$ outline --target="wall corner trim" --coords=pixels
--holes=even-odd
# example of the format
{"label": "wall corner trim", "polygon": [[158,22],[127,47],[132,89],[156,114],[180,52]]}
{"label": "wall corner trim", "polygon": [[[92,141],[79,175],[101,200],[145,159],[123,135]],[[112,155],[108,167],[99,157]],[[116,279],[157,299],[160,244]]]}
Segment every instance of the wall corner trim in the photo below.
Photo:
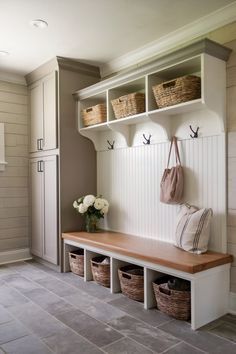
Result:
{"label": "wall corner trim", "polygon": [[1,264],[5,264],[12,263],[22,261],[32,259],[29,248],[25,248],[21,249],[18,249],[0,252],[0,266]]}

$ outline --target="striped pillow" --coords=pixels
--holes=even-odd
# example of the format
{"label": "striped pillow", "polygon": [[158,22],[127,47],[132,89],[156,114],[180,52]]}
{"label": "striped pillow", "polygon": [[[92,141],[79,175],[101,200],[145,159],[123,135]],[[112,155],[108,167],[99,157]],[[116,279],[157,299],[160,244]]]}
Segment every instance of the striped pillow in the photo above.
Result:
{"label": "striped pillow", "polygon": [[177,223],[175,237],[175,245],[180,248],[184,249],[186,251],[199,254],[207,251],[210,234],[210,222],[213,214],[212,209],[205,208],[200,209],[186,204],[181,207],[181,210],[177,218]]}

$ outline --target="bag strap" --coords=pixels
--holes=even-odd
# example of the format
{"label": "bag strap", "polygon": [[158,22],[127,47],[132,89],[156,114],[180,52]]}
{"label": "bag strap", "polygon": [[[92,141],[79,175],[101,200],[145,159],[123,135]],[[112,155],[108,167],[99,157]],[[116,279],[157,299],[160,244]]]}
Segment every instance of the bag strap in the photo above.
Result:
{"label": "bag strap", "polygon": [[167,168],[169,167],[170,158],[173,144],[174,144],[175,151],[176,163],[177,164],[181,165],[180,157],[178,148],[177,139],[174,135],[171,140],[171,143],[168,157]]}

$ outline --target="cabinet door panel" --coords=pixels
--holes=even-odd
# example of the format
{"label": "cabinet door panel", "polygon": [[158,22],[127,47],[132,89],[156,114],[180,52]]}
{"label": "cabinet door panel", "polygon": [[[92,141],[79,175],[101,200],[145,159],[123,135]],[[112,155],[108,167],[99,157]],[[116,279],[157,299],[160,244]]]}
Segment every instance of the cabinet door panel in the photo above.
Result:
{"label": "cabinet door panel", "polygon": [[57,148],[57,86],[56,73],[47,77],[43,82],[43,107],[44,113],[43,111],[44,119],[44,132],[43,149],[48,150]]}
{"label": "cabinet door panel", "polygon": [[34,159],[30,161],[31,190],[31,253],[37,256],[42,257],[43,253],[43,236],[44,230],[43,223],[44,225],[43,214],[43,210],[44,206],[43,199],[43,174],[40,172],[38,172],[38,167],[39,159]]}
{"label": "cabinet door panel", "polygon": [[51,263],[58,264],[58,221],[57,190],[58,192],[57,183],[57,156],[53,155],[44,158],[44,164],[43,168],[44,172],[44,231],[43,257],[43,258]]}
{"label": "cabinet door panel", "polygon": [[30,89],[30,101],[31,123],[31,135],[30,152],[34,152],[38,151],[38,147],[39,147],[37,142],[38,140],[43,138],[43,92],[41,82],[37,85]]}

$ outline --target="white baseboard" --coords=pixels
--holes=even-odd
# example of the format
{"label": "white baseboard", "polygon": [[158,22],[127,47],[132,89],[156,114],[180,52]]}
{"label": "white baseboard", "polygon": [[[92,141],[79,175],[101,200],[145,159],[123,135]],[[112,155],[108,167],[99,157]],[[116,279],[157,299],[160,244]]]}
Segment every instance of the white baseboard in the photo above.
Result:
{"label": "white baseboard", "polygon": [[229,295],[229,313],[236,315],[236,293],[230,292]]}
{"label": "white baseboard", "polygon": [[17,262],[27,260],[32,259],[29,248],[26,248],[22,249],[17,249],[8,251],[0,252],[0,264],[4,264]]}

